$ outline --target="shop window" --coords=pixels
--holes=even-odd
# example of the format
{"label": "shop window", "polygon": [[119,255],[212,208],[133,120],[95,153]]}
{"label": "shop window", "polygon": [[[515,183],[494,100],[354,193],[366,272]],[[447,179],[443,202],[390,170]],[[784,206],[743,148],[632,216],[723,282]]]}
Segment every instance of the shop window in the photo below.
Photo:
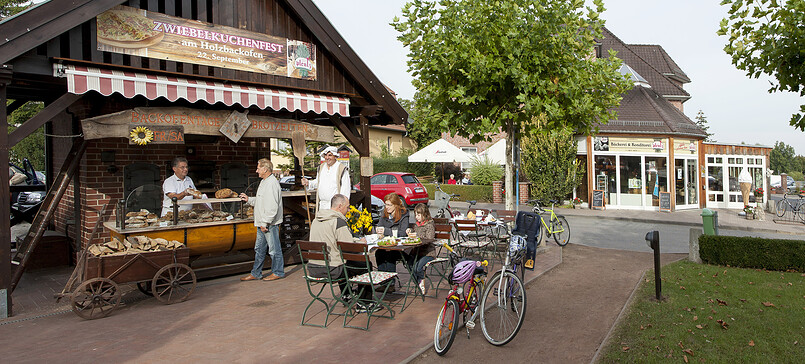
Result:
{"label": "shop window", "polygon": [[739,164],[743,164],[743,158],[736,158],[736,163]]}
{"label": "shop window", "polygon": [[[138,211],[145,209],[152,213],[160,215],[163,198],[161,189],[163,180],[160,175],[159,167],[156,164],[136,162],[124,167],[123,171],[124,197],[126,200],[126,207],[127,211]],[[173,174],[172,170],[169,176]]]}
{"label": "shop window", "polygon": [[763,164],[762,159],[758,158],[759,159],[755,159],[755,164],[760,165],[762,165]]}
{"label": "shop window", "polygon": [[728,169],[728,186],[730,192],[740,192],[740,186],[739,188],[738,178],[742,167],[730,166]]}
{"label": "shop window", "polygon": [[595,167],[594,190],[604,190],[605,202],[607,204],[614,204],[617,191],[616,178],[616,161],[614,156],[595,156]]}
{"label": "shop window", "polygon": [[708,157],[707,159],[708,163],[715,163],[715,158],[713,157]]}
{"label": "shop window", "polygon": [[736,162],[735,163],[735,158],[728,158],[728,164],[735,164]]}
{"label": "shop window", "polygon": [[659,192],[667,192],[667,177],[666,158],[662,157],[645,157],[645,174],[646,182],[645,186],[646,200],[646,204],[648,207],[650,201],[650,206],[659,206]]}
{"label": "shop window", "polygon": [[642,206],[641,198],[643,185],[641,177],[641,157],[637,156],[620,156],[620,200],[619,204],[629,206]]}
{"label": "shop window", "polygon": [[716,157],[715,159],[715,163],[719,164],[723,163],[723,158],[721,157]]}
{"label": "shop window", "polygon": [[747,158],[747,162],[749,165],[753,165],[755,160],[751,158],[749,158],[748,160]]}

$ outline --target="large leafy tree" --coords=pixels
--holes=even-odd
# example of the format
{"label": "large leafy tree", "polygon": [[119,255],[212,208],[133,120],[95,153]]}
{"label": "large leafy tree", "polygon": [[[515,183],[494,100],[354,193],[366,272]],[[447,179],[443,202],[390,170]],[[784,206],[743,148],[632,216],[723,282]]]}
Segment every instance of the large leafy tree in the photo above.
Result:
{"label": "large leafy tree", "polygon": [[[578,187],[583,177],[584,167],[576,157],[577,147],[573,131],[567,128],[548,130],[540,133],[524,136],[521,141],[522,159],[522,169],[524,173],[532,183],[531,187],[532,195],[536,198],[546,202],[551,199],[561,199],[571,194],[574,188]],[[544,121],[535,118],[533,124],[526,124],[526,128],[544,129],[541,125]]]}
{"label": "large leafy tree", "polygon": [[513,163],[511,150],[516,131],[523,130],[525,137],[542,131],[533,129],[522,129],[523,125],[534,117],[540,115],[545,119],[544,128],[551,130],[568,127],[580,133],[589,133],[597,122],[604,122],[615,118],[614,108],[631,85],[618,72],[621,61],[613,57],[594,59],[595,38],[600,38],[604,22],[599,16],[604,9],[602,0],[594,0],[591,7],[584,7],[584,0],[557,1],[519,0],[441,0],[437,1],[413,0],[403,7],[402,19],[395,18],[392,24],[401,34],[398,38],[409,50],[409,70],[414,76],[414,84],[417,89],[417,112],[427,117],[416,120],[431,129],[466,137],[475,142],[485,139],[490,133],[507,132],[506,207],[513,208],[514,202]]}
{"label": "large leafy tree", "polygon": [[795,151],[793,147],[782,142],[778,141],[770,153],[770,168],[777,174],[784,173],[788,173],[795,169]]}
{"label": "large leafy tree", "polygon": [[[805,0],[756,0],[752,1],[736,0],[723,0],[720,4],[730,6],[729,17],[722,20],[717,34],[730,37],[728,43],[723,50],[732,57],[732,62],[738,69],[746,71],[748,77],[757,78],[764,74],[774,77],[778,82],[772,85],[768,92],[783,91],[799,92],[801,97],[805,95],[805,39]],[[799,112],[791,116],[790,125],[805,131],[805,105],[801,105]]]}

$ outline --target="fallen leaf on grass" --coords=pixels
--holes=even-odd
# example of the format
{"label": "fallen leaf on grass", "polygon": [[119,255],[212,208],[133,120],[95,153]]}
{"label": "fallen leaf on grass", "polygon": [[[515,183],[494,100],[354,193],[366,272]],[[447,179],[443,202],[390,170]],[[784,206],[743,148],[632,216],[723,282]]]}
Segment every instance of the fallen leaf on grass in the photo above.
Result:
{"label": "fallen leaf on grass", "polygon": [[682,351],[692,356],[695,356],[692,350],[690,349],[685,349]]}
{"label": "fallen leaf on grass", "polygon": [[719,299],[717,299],[718,304],[721,305],[727,306],[728,305],[727,302]]}
{"label": "fallen leaf on grass", "polygon": [[683,349],[684,349],[684,347],[681,341],[679,343],[678,341],[678,346]]}
{"label": "fallen leaf on grass", "polygon": [[694,321],[698,320],[698,316],[694,316],[693,318],[693,322]]}
{"label": "fallen leaf on grass", "polygon": [[683,355],[683,360],[686,362],[684,363],[688,363],[689,362],[687,356],[685,355]]}
{"label": "fallen leaf on grass", "polygon": [[775,307],[775,305],[773,303],[769,302],[762,302],[763,305],[767,307]]}
{"label": "fallen leaf on grass", "polygon": [[751,282],[748,282],[749,285],[753,285],[754,283],[750,281]]}
{"label": "fallen leaf on grass", "polygon": [[622,351],[626,352],[627,351],[630,349],[628,346],[624,346],[623,348],[622,346]]}
{"label": "fallen leaf on grass", "polygon": [[744,299],[740,299],[741,302],[745,302],[748,300]]}
{"label": "fallen leaf on grass", "polygon": [[726,322],[722,320],[717,320],[717,321],[721,326],[724,330],[728,329],[729,324]]}
{"label": "fallen leaf on grass", "polygon": [[684,290],[687,289],[683,286],[679,286],[680,289]]}
{"label": "fallen leaf on grass", "polygon": [[710,299],[706,302],[709,303],[714,303],[716,302],[712,299]]}
{"label": "fallen leaf on grass", "polygon": [[754,347],[755,345],[754,341],[752,340],[750,340],[748,344],[750,347]]}
{"label": "fallen leaf on grass", "polygon": [[703,329],[703,326],[701,325],[696,325],[695,327],[699,329]]}

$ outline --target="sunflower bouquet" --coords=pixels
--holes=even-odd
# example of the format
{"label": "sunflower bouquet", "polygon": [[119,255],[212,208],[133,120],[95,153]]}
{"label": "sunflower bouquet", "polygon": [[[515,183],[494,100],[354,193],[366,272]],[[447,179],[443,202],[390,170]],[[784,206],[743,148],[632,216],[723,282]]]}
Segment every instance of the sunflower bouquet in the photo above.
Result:
{"label": "sunflower bouquet", "polygon": [[370,212],[366,209],[359,210],[354,206],[351,205],[348,212],[345,216],[347,220],[348,225],[353,234],[363,234],[368,233],[372,231],[372,217]]}

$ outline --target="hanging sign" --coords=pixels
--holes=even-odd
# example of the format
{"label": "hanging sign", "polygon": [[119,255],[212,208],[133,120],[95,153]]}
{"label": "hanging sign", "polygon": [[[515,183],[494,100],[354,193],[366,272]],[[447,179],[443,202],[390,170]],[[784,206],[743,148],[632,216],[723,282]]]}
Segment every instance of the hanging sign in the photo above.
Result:
{"label": "hanging sign", "polygon": [[248,110],[244,112],[233,111],[221,127],[219,131],[236,144],[246,132],[251,125],[251,123],[247,117]]}
{"label": "hanging sign", "polygon": [[317,80],[316,46],[311,43],[247,31],[242,29],[171,16],[160,13],[124,6],[117,6],[96,16],[98,50],[152,58],[290,77],[311,80]]}
{"label": "hanging sign", "polygon": [[[222,131],[235,132],[235,125],[221,129],[234,114],[229,110],[206,110],[177,107],[141,107],[82,120],[82,129],[85,139],[93,139],[122,137],[129,138],[133,144],[144,145],[163,142],[184,143],[184,134],[221,136],[227,134]],[[290,138],[293,132],[302,132],[305,140],[334,143],[334,128],[307,123],[292,119],[282,119],[260,115],[248,115],[237,112],[237,135],[248,138]],[[135,134],[133,129],[141,127]],[[231,137],[236,135],[226,135]]]}

